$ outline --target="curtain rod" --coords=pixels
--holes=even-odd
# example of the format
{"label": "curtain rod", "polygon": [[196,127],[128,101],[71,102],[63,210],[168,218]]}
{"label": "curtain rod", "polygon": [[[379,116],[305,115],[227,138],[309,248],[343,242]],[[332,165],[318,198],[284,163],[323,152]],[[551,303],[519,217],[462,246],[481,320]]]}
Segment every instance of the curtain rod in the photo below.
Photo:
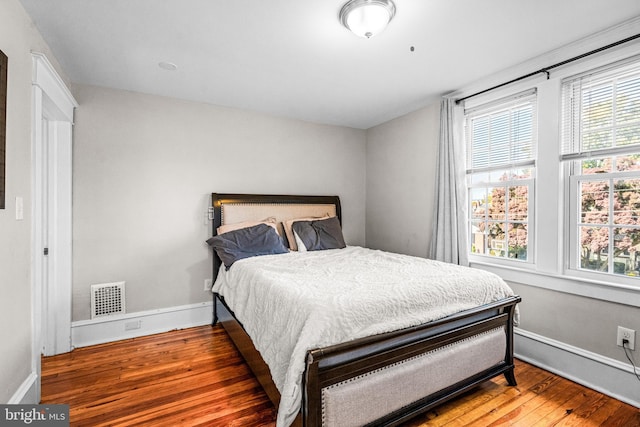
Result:
{"label": "curtain rod", "polygon": [[465,100],[493,90],[516,82],[533,76],[538,74],[545,73],[548,80],[550,76],[550,70],[575,61],[614,47],[636,39],[640,38],[640,34],[636,34],[634,35],[610,44],[596,49],[571,58],[554,64],[541,69],[489,88],[472,94],[455,100],[456,105]]}

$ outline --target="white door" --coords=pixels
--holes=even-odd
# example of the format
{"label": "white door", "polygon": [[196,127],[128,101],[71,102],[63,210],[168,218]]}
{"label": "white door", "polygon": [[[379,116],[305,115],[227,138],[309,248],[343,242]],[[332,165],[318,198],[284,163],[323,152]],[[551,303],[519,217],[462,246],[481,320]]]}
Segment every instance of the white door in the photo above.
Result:
{"label": "white door", "polygon": [[[34,181],[34,302],[34,317],[35,336],[40,338],[40,342],[36,347],[46,356],[69,352],[71,348],[71,299],[72,289],[71,230],[72,185],[71,178],[71,123],[55,120],[43,109],[40,119],[35,118]],[[42,104],[46,106],[51,102],[41,91],[35,89],[36,97],[42,98]]]}

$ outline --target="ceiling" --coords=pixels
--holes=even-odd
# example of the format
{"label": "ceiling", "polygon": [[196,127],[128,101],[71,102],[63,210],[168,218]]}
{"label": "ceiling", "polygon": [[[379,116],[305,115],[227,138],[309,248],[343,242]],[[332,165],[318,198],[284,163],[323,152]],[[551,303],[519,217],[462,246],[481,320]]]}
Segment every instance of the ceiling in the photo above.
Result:
{"label": "ceiling", "polygon": [[[640,0],[395,0],[397,14],[384,33],[370,39],[356,37],[340,24],[338,14],[345,0],[104,0],[20,0],[72,82],[128,90],[256,111],[314,122],[366,129],[427,105],[444,94],[534,57],[640,15]],[[164,61],[177,64],[177,71],[167,71],[157,64]]]}

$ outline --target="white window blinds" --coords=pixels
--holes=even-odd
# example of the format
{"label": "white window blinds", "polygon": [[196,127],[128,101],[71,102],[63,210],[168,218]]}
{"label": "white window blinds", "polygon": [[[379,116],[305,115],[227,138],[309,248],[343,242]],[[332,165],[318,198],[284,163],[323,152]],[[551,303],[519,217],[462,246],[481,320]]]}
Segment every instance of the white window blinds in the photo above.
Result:
{"label": "white window blinds", "polygon": [[563,133],[561,153],[563,160],[606,156],[635,151],[640,151],[640,61],[637,57],[634,61],[599,70],[563,81]]}
{"label": "white window blinds", "polygon": [[467,173],[471,173],[516,167],[534,164],[536,155],[536,141],[537,115],[535,91],[530,91],[513,97],[502,99],[488,105],[483,105],[465,112],[467,117],[466,126],[468,146]]}

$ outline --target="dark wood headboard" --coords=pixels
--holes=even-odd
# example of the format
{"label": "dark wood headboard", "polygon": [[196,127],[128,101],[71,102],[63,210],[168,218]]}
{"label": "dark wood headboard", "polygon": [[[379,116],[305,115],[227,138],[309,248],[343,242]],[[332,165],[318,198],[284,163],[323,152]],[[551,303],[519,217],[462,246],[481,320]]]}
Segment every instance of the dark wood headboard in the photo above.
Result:
{"label": "dark wood headboard", "polygon": [[[253,220],[258,221],[274,215],[278,221],[300,217],[300,209],[313,209],[313,205],[323,206],[330,205],[335,210],[335,214],[342,223],[340,198],[336,196],[294,195],[237,194],[223,193],[212,193],[211,200],[213,211],[213,221],[212,236],[217,235],[217,230],[221,225],[231,223],[225,220],[225,207],[236,205],[241,208],[234,210],[242,212],[242,207],[247,207],[246,211],[247,215],[241,215],[235,220],[230,221],[235,222]],[[213,279],[215,279],[222,261],[213,250]]]}

